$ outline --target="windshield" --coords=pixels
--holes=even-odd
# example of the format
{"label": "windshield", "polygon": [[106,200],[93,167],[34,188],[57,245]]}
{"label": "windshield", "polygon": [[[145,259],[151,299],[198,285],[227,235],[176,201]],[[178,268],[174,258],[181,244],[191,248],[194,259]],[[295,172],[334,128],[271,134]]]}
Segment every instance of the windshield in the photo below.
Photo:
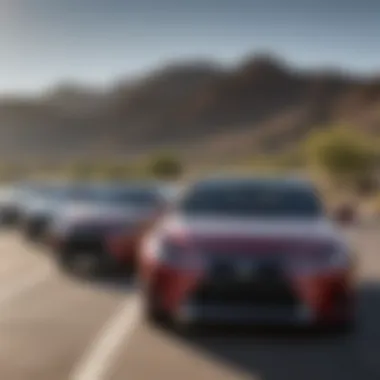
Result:
{"label": "windshield", "polygon": [[106,187],[97,190],[94,194],[94,197],[96,201],[113,205],[113,204],[125,206],[140,207],[152,207],[156,206],[159,202],[160,198],[157,192],[150,188],[133,188],[135,187],[128,188]]}
{"label": "windshield", "polygon": [[70,193],[70,189],[65,187],[60,187],[62,188],[57,188],[47,189],[40,194],[39,193],[40,198],[54,201],[56,200],[60,200],[68,198]]}
{"label": "windshield", "polygon": [[70,193],[70,188],[67,186],[50,186],[42,186],[37,189],[26,190],[23,195],[28,198],[33,199],[37,201],[59,201],[68,198]]}
{"label": "windshield", "polygon": [[186,214],[197,215],[209,215],[263,217],[316,217],[322,214],[322,208],[319,200],[312,189],[291,187],[278,185],[252,184],[233,184],[223,185],[220,184],[216,185],[204,185],[193,188],[182,200],[179,205],[179,210]]}

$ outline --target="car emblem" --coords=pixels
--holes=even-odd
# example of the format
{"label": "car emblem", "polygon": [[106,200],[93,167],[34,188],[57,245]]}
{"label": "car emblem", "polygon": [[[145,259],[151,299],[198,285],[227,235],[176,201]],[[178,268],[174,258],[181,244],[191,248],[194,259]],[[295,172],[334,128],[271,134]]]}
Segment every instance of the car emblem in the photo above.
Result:
{"label": "car emblem", "polygon": [[239,277],[243,279],[248,279],[252,277],[255,273],[256,272],[255,267],[252,263],[242,262],[237,264],[236,270]]}

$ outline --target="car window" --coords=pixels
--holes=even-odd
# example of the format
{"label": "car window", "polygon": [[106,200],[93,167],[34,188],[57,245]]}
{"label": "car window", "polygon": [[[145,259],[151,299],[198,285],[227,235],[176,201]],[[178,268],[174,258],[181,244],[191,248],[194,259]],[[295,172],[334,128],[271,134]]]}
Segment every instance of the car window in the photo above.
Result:
{"label": "car window", "polygon": [[114,204],[118,204],[127,206],[148,207],[153,207],[159,204],[161,199],[160,194],[153,189],[147,188],[117,188],[107,187],[98,189],[94,194],[97,201],[103,203]]}
{"label": "car window", "polygon": [[318,198],[312,189],[300,187],[301,188],[277,185],[267,185],[246,184],[242,185],[228,185],[202,186],[196,187],[189,191],[179,203],[179,209],[183,212],[189,214],[203,214],[218,215],[274,217],[278,216],[285,217],[313,217],[321,215],[322,211],[322,207]]}

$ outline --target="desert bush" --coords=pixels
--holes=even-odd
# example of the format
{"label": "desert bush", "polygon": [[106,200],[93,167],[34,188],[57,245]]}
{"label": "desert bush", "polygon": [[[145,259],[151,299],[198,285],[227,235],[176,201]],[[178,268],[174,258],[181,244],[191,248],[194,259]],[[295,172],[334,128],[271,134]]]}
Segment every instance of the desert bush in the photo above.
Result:
{"label": "desert bush", "polygon": [[96,177],[101,179],[112,180],[122,180],[128,177],[128,169],[126,165],[120,164],[115,164],[111,165],[102,165],[97,168],[96,173]]}
{"label": "desert bush", "polygon": [[358,133],[340,128],[314,133],[308,140],[306,146],[306,151],[309,163],[310,163],[328,177],[334,184],[351,188],[356,192],[361,194],[371,192],[376,186],[376,153],[368,137]]}
{"label": "desert bush", "polygon": [[183,174],[184,170],[183,164],[179,158],[175,154],[169,153],[160,153],[150,158],[148,165],[148,172],[157,178],[163,179],[167,179],[172,180],[177,179]]}
{"label": "desert bush", "polygon": [[95,176],[96,172],[96,165],[93,164],[88,162],[77,162],[73,164],[66,170],[67,175],[72,178],[78,180],[86,180],[91,179]]}

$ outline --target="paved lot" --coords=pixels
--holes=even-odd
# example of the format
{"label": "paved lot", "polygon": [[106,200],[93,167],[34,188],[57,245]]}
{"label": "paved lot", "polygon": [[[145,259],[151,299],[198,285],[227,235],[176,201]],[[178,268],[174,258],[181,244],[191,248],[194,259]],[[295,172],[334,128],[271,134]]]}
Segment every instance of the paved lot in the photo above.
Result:
{"label": "paved lot", "polygon": [[47,254],[40,247],[29,245],[14,233],[4,232],[0,235],[0,379],[11,380],[126,380],[140,380],[201,379],[214,380],[243,379],[280,380],[380,379],[380,233],[380,227],[369,226],[354,229],[347,233],[360,257],[358,289],[359,299],[359,329],[352,337],[312,336],[285,334],[265,334],[233,332],[198,333],[186,338],[147,326],[139,316],[139,296],[128,284],[92,283],[67,277],[58,272]]}

